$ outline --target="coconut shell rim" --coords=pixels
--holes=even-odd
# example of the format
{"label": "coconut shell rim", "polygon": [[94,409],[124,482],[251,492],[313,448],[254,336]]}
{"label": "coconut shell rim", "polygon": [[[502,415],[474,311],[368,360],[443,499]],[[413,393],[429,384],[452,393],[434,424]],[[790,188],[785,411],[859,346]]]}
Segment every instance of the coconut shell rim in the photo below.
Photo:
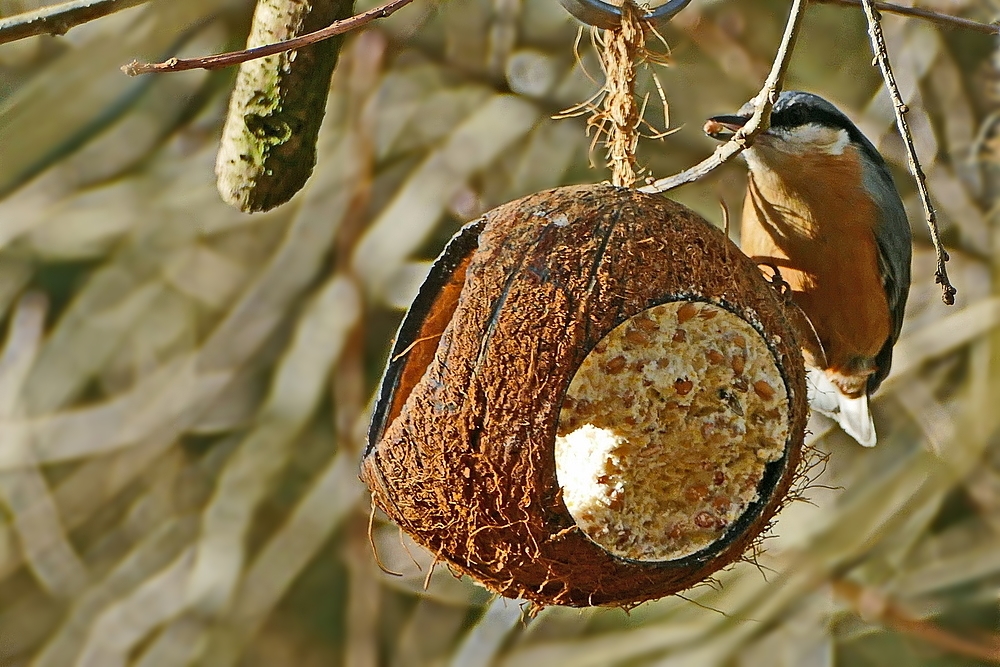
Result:
{"label": "coconut shell rim", "polygon": [[[365,459],[373,452],[391,422],[388,418],[404,370],[409,360],[408,349],[415,343],[423,321],[436,298],[464,259],[478,249],[478,236],[486,224],[485,215],[462,226],[449,240],[442,251],[434,260],[427,275],[401,321],[393,340],[384,371],[379,381],[377,396],[367,432],[367,443],[361,458]],[[421,307],[418,315],[417,306]]]}

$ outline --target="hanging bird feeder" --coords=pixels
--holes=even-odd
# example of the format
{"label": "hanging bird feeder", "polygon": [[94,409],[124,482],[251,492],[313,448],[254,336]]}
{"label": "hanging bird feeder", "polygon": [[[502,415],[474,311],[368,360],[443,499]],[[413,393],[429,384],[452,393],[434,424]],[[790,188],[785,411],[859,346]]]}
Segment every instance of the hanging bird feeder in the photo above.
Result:
{"label": "hanging bird feeder", "polygon": [[584,185],[543,192],[498,207],[461,230],[438,259],[401,326],[380,391],[361,473],[378,507],[439,558],[500,594],[545,604],[626,606],[683,590],[743,556],[783,502],[800,460],[807,410],[803,361],[781,297],[725,235],[687,208],[661,197],[606,185]]}

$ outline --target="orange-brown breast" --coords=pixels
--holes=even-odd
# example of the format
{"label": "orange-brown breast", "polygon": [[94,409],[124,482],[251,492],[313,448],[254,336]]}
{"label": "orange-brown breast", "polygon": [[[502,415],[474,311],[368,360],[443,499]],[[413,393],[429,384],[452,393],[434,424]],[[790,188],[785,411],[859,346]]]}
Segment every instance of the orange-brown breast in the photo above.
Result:
{"label": "orange-brown breast", "polygon": [[[825,368],[848,395],[861,395],[869,375],[875,370],[874,359],[890,334],[891,321],[887,299],[878,266],[878,253],[873,226],[879,218],[873,204],[863,191],[857,150],[849,146],[842,155],[796,156],[773,169],[750,174],[741,227],[741,249],[757,261],[774,263],[792,289],[792,298],[808,318],[822,345],[823,355],[811,354],[813,364]],[[812,332],[804,332],[806,341]]]}

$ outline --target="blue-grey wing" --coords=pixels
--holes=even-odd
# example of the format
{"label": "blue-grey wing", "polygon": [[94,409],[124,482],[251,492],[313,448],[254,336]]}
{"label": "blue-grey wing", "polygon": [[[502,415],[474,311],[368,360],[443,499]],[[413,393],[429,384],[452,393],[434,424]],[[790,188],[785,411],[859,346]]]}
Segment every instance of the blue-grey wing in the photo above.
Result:
{"label": "blue-grey wing", "polygon": [[873,393],[889,373],[892,359],[892,350],[901,330],[906,302],[911,280],[910,271],[912,248],[911,230],[904,207],[887,166],[870,142],[865,151],[870,159],[865,166],[863,177],[864,187],[873,197],[882,215],[876,228],[876,238],[879,255],[879,268],[888,303],[891,320],[891,331],[890,336],[876,357],[877,370],[867,381],[867,394]]}

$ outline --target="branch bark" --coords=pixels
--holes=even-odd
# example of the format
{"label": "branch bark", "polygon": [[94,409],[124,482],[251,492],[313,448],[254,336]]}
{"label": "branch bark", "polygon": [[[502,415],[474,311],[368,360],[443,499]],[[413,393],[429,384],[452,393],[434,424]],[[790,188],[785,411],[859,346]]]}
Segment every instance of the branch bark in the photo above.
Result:
{"label": "branch bark", "polygon": [[[242,64],[231,99],[216,164],[217,185],[223,200],[245,212],[265,211],[287,202],[307,182],[316,160],[316,143],[324,115],[333,71],[338,59],[342,39],[332,39],[290,52],[281,53]],[[354,0],[258,0],[248,44],[268,44],[311,31],[352,13]]]}

